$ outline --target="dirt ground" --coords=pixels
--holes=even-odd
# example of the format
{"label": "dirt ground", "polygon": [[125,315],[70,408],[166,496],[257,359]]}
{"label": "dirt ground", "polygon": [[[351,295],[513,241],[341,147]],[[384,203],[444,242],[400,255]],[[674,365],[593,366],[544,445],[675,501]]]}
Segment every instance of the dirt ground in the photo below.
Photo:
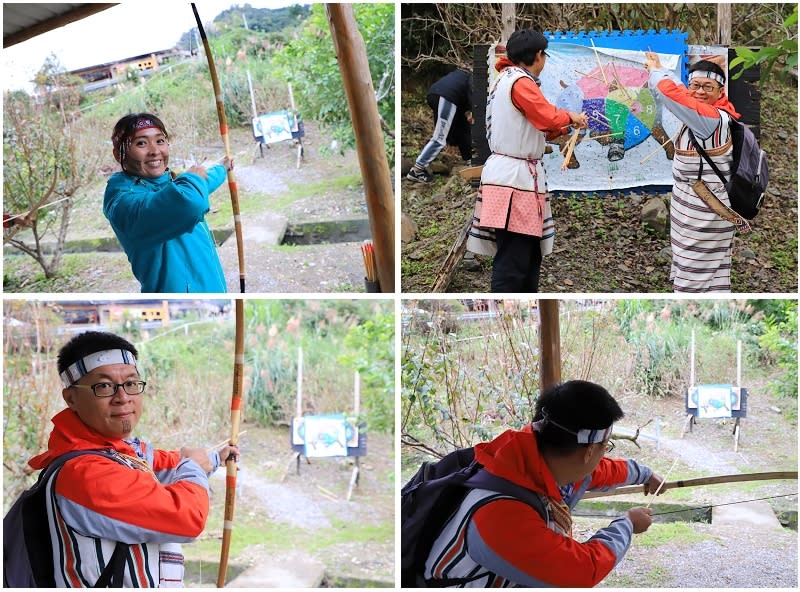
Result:
{"label": "dirt ground", "polygon": [[[554,197],[551,201],[556,229],[554,253],[543,261],[540,292],[563,293],[613,292],[642,293],[672,292],[668,277],[671,258],[668,234],[661,235],[644,227],[639,217],[642,204],[657,194],[634,191],[634,194],[597,197],[583,195]],[[732,291],[743,293],[794,293],[797,289],[797,89],[770,83],[761,92],[761,145],[768,154],[770,179],[764,206],[752,225],[753,232],[735,236],[733,250]],[[456,176],[463,162],[440,156],[433,164],[442,163],[444,170],[433,184],[425,185],[403,179],[401,185],[401,210],[412,218],[419,229],[415,240],[401,246],[402,290],[406,292],[429,292],[446,257],[473,211],[476,192]],[[420,90],[415,95],[407,84],[403,89],[402,134],[402,157],[412,162],[430,137],[432,122],[428,107],[420,102]],[[490,257],[478,257],[458,264],[447,293],[490,292],[492,261]],[[668,207],[670,193],[657,195]]]}
{"label": "dirt ground", "polygon": [[[364,291],[364,268],[360,247],[361,241],[368,236],[367,212],[357,155],[354,150],[332,150],[330,141],[314,122],[307,122],[302,164],[296,168],[296,145],[288,141],[264,148],[262,157],[248,130],[236,129],[231,132],[236,178],[239,188],[245,244],[245,270],[248,293],[360,292]],[[67,241],[110,241],[114,249],[65,255],[62,278],[43,282],[39,275],[41,270],[30,258],[4,253],[4,283],[6,292],[89,292],[122,293],[139,292],[140,286],[132,275],[126,256],[119,250],[112,230],[102,214],[102,196],[106,181],[101,180],[78,197]],[[264,229],[287,221],[290,229],[308,223],[352,221],[357,220],[367,229],[365,235],[342,242],[324,241],[307,245],[274,245],[264,239]],[[230,292],[239,293],[238,260],[234,235],[230,234],[218,249]],[[230,211],[228,189],[225,183],[212,197],[212,212],[207,218],[213,231],[232,233],[233,221],[230,216],[214,215],[214,209],[226,208]],[[209,155],[223,153],[221,145],[202,148]]]}
{"label": "dirt ground", "polygon": [[[620,423],[628,428],[634,428],[657,416],[661,419],[659,444],[650,439],[641,439],[642,450],[621,439],[612,456],[635,458],[664,476],[672,469],[667,481],[710,475],[797,470],[797,401],[773,397],[763,383],[750,384],[747,417],[741,420],[739,448],[734,452],[733,421],[716,419],[700,420],[682,437],[686,418],[682,400],[676,396],[649,403],[639,396],[622,397],[621,404],[627,415]],[[715,524],[684,522],[685,532],[671,537],[666,535],[657,543],[642,544],[637,534],[624,559],[600,586],[605,587],[681,587],[706,588],[729,587],[796,587],[798,582],[797,560],[798,554],[796,527],[766,532],[746,523],[734,526]],[[661,504],[676,503],[690,507],[723,504],[776,496],[766,501],[777,514],[783,512],[797,513],[797,482],[775,480],[704,486],[668,491],[650,506],[656,514]],[[609,521],[577,517],[576,524],[586,538]],[[625,500],[644,505],[651,500],[638,494],[604,499]],[[665,525],[655,524],[655,534],[666,532]],[[654,435],[654,424],[641,430],[650,436]]]}
{"label": "dirt ground", "polygon": [[[360,458],[360,477],[349,502],[346,497],[355,464],[353,458],[318,458],[308,463],[303,458],[298,475],[294,455],[289,447],[289,427],[261,428],[242,426],[248,431],[240,440],[242,456],[237,481],[237,494],[234,536],[237,528],[264,530],[264,536],[249,534],[248,544],[240,553],[231,556],[228,581],[251,565],[262,562],[273,563],[285,554],[304,553],[325,565],[326,583],[338,587],[390,587],[394,585],[395,546],[394,541],[394,439],[390,434],[367,433],[367,455]],[[202,539],[218,554],[222,525],[221,507],[224,499],[225,475],[221,468],[210,480],[213,511]],[[190,563],[205,555],[186,545],[184,551]],[[376,536],[353,535],[357,540],[348,540],[348,529],[359,532],[374,529]],[[209,559],[202,585],[208,584],[208,573],[215,571],[217,559]],[[315,538],[326,542],[308,550],[303,546]],[[194,575],[194,581],[187,581],[187,585],[201,585]]]}

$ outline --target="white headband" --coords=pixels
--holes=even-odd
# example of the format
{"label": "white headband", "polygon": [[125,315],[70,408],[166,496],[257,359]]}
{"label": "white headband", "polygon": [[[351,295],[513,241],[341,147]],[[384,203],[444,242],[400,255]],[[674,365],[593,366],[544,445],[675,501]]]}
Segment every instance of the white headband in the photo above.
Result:
{"label": "white headband", "polygon": [[689,81],[697,77],[704,78],[708,78],[714,80],[718,82],[724,86],[725,82],[725,78],[722,76],[713,72],[707,71],[697,70],[689,73]]}
{"label": "white headband", "polygon": [[603,429],[582,429],[576,432],[557,423],[548,417],[543,409],[543,419],[532,423],[533,431],[541,431],[547,424],[551,424],[568,433],[575,435],[579,444],[591,444],[605,442],[612,434],[613,424],[607,428]]}
{"label": "white headband", "polygon": [[74,384],[81,378],[96,368],[107,365],[121,363],[136,366],[136,359],[132,352],[122,349],[115,349],[96,352],[88,355],[72,364],[60,374],[60,376],[65,387],[69,387]]}

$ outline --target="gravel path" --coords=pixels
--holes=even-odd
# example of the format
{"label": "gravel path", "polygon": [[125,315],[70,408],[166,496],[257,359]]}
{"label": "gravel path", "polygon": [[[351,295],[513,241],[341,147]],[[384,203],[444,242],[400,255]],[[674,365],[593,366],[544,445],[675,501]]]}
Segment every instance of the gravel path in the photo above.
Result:
{"label": "gravel path", "polygon": [[694,543],[669,543],[653,547],[637,546],[635,541],[623,560],[599,587],[729,588],[734,587],[759,588],[798,588],[798,561],[797,532],[789,530],[778,531],[733,527],[722,527],[706,524],[693,523],[692,527],[695,532],[710,538]]}

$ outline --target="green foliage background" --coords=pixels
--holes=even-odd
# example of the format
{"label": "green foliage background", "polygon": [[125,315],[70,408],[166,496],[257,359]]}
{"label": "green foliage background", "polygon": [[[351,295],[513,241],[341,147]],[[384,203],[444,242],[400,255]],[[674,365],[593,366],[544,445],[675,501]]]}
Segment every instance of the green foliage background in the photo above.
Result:
{"label": "green foliage background", "polygon": [[[696,381],[702,384],[729,384],[736,380],[736,340],[742,340],[744,386],[758,380],[761,388],[778,397],[797,399],[797,302],[793,300],[730,300],[690,301],[664,300],[617,300],[597,304],[562,301],[560,321],[563,380],[582,379],[600,383],[616,396],[635,394],[652,398],[673,398],[680,407],[689,382],[689,352],[692,330],[696,341]],[[402,353],[401,436],[403,443],[422,450],[442,452],[492,438],[505,428],[519,428],[531,420],[539,386],[538,330],[535,309],[505,305],[500,314],[475,321],[458,320],[465,308],[457,301],[408,301],[402,315]]]}

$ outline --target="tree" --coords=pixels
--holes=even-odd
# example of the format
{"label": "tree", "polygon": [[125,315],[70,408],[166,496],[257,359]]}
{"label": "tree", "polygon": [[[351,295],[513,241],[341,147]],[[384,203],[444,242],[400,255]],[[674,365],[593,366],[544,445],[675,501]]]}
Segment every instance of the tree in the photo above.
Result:
{"label": "tree", "polygon": [[[706,45],[716,38],[716,5],[687,3],[667,4],[641,3],[619,4],[517,3],[516,8],[516,25],[518,29],[532,28],[544,31],[600,31],[648,29],[678,29],[688,32],[688,43]],[[502,14],[500,5],[495,3],[441,3],[437,4],[404,4],[401,21],[401,41],[403,65],[417,69],[430,67],[431,63],[445,64],[449,67],[469,67],[472,63],[472,46],[482,44],[490,45],[500,39],[502,30]],[[786,35],[784,29],[794,25],[796,38],[796,21],[782,24],[796,4],[736,3],[733,7],[731,39],[737,45],[780,44],[779,35]]]}
{"label": "tree", "polygon": [[[323,4],[316,4],[312,6],[311,14],[297,38],[276,54],[274,61],[280,75],[295,88],[299,110],[308,118],[320,121],[328,130],[334,138],[346,146],[353,146],[355,142],[346,99]],[[394,119],[394,4],[354,4],[355,17],[366,45],[370,70],[379,110],[387,136],[393,135],[391,124]],[[387,138],[387,155],[392,163],[394,142]]]}
{"label": "tree", "polygon": [[35,79],[41,98],[36,100],[21,92],[5,94],[3,145],[4,152],[3,169],[4,173],[3,184],[4,206],[11,215],[28,213],[31,221],[30,234],[21,232],[21,227],[16,226],[4,232],[4,243],[33,258],[41,267],[47,279],[57,275],[61,265],[73,204],[72,197],[77,189],[87,182],[97,165],[98,157],[91,157],[97,152],[83,150],[80,145],[82,134],[75,129],[75,110],[81,98],[60,85],[60,81],[67,81],[63,68],[50,56]]}
{"label": "tree", "polygon": [[[742,76],[745,70],[756,65],[764,64],[765,68],[761,71],[760,80],[762,84],[773,74],[775,66],[779,66],[778,76],[782,81],[787,75],[792,73],[796,76],[796,71],[798,60],[797,26],[798,18],[798,8],[796,4],[792,13],[782,23],[785,34],[787,38],[779,42],[774,46],[765,46],[756,51],[746,47],[736,47],[737,57],[731,61],[729,68],[733,73],[732,78],[736,79]],[[736,67],[740,67],[737,71],[733,72]]]}

